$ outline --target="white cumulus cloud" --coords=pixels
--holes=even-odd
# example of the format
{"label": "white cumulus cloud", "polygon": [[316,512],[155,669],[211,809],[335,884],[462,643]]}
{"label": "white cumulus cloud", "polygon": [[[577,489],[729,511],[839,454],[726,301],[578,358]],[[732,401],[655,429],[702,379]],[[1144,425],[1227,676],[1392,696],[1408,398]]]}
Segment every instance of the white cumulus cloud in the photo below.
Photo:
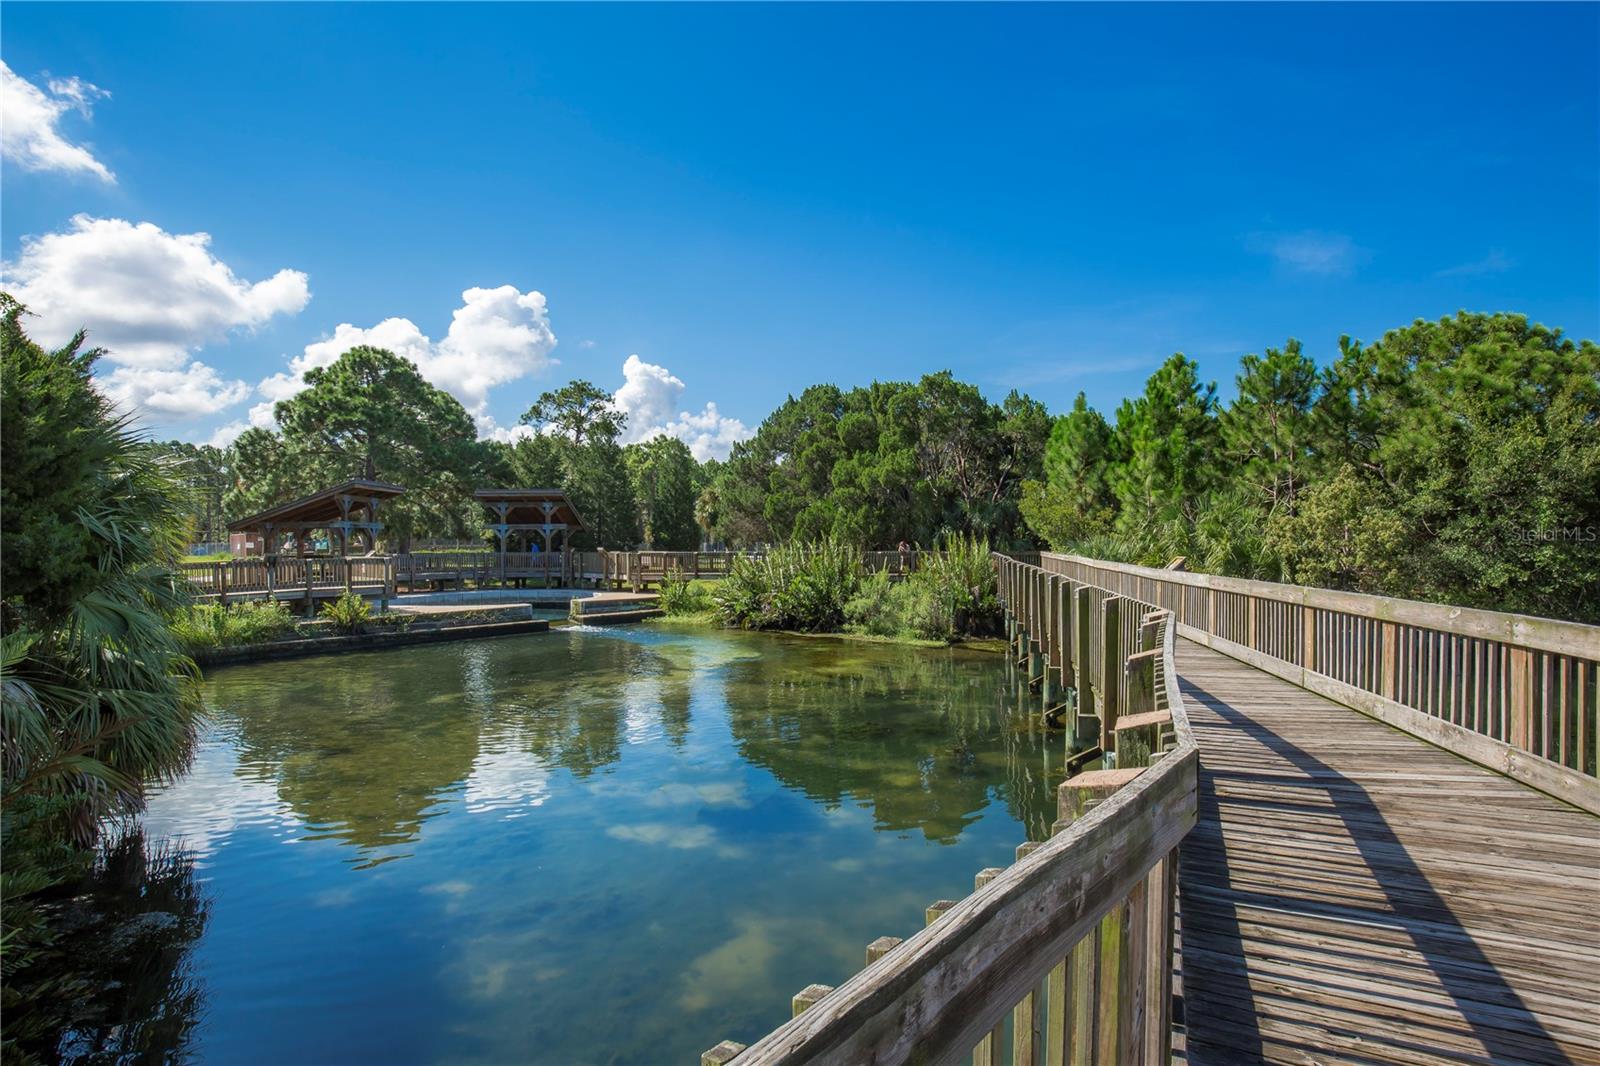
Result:
{"label": "white cumulus cloud", "polygon": [[290,361],[289,369],[262,380],[256,390],[263,399],[250,410],[249,423],[270,428],[275,404],[304,389],[304,375],[311,369],[328,366],[353,347],[367,345],[384,348],[415,363],[427,381],[453,394],[477,420],[481,436],[505,436],[487,412],[489,392],[496,387],[537,372],[552,364],[550,353],[558,342],[549,324],[546,297],[537,291],[522,292],[509,283],[495,288],[469,288],[462,293],[462,306],[456,309],[446,336],[436,344],[408,318],[390,317],[369,328],[341,322],[331,336],[312,343]]}
{"label": "white cumulus cloud", "polygon": [[19,257],[3,267],[3,285],[37,316],[29,325],[42,344],[61,344],[81,327],[90,330],[90,343],[108,349],[101,384],[109,396],[129,409],[176,421],[211,415],[248,397],[248,384],[228,379],[193,355],[203,344],[224,339],[231,330],[255,328],[277,315],[298,313],[311,298],[305,273],[287,268],[254,284],[241,278],[211,252],[208,233],[172,234],[153,224],[77,215],[67,230],[24,239]]}
{"label": "white cumulus cloud", "polygon": [[697,460],[724,459],[735,442],[749,438],[753,434],[742,421],[721,414],[714,403],[708,402],[699,413],[679,410],[681,397],[686,388],[685,383],[663,366],[646,363],[635,354],[629,356],[623,365],[624,383],[613,396],[614,405],[629,417],[623,439],[625,443],[639,442],[659,436],[675,437],[686,442]]}
{"label": "white cumulus cloud", "polygon": [[108,92],[78,78],[51,79],[44,91],[15,73],[0,60],[0,154],[27,170],[90,174],[107,183],[115,183],[115,175],[86,148],[65,139],[58,128],[59,121],[69,111],[76,111],[86,118],[90,115],[94,101],[109,96]]}

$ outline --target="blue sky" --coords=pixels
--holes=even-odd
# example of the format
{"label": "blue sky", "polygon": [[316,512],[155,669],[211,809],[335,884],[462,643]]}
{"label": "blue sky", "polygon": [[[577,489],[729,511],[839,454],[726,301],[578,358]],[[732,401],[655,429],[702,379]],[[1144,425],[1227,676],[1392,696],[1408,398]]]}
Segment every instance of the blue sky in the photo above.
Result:
{"label": "blue sky", "polygon": [[1061,411],[1080,389],[1108,410],[1177,349],[1229,391],[1239,355],[1298,336],[1324,361],[1344,331],[1370,341],[1390,327],[1459,310],[1517,310],[1583,338],[1600,333],[1600,6],[1239,6],[80,6],[12,3],[5,9],[6,123],[1,203],[6,286],[25,292],[45,334],[84,324],[124,354],[105,374],[160,435],[224,439],[297,385],[297,369],[331,358],[337,327],[386,330],[501,435],[540,391],[578,375],[622,393],[638,429],[673,432],[715,455],[791,393],[821,380],[850,385],[950,368],[997,399],[1016,386]]}

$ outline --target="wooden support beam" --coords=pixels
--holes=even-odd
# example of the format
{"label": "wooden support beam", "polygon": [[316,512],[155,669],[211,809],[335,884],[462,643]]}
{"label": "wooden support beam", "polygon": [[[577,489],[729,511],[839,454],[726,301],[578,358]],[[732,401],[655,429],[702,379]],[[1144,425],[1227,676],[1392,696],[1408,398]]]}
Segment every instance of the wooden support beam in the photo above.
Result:
{"label": "wooden support beam", "polygon": [[1079,586],[1076,591],[1073,619],[1075,629],[1073,662],[1076,673],[1077,712],[1078,718],[1095,715],[1096,711],[1095,696],[1092,683],[1092,636],[1090,627],[1093,614],[1093,593],[1088,586]]}
{"label": "wooden support beam", "polygon": [[729,1040],[725,1040],[701,1054],[701,1066],[725,1066],[734,1061],[736,1057],[746,1049],[746,1045]]}
{"label": "wooden support beam", "polygon": [[1086,815],[1095,803],[1110,796],[1143,772],[1143,768],[1120,768],[1093,770],[1074,776],[1060,786],[1058,790],[1058,815],[1060,820],[1070,823]]}
{"label": "wooden support beam", "polygon": [[1099,714],[1101,722],[1101,747],[1108,751],[1114,750],[1114,728],[1121,706],[1121,669],[1125,657],[1122,642],[1121,613],[1123,601],[1121,597],[1111,596],[1103,601],[1101,609],[1101,653],[1100,676],[1101,684]]}
{"label": "wooden support beam", "polygon": [[1063,687],[1077,687],[1077,677],[1073,662],[1073,635],[1075,631],[1075,595],[1073,582],[1064,578],[1059,584],[1058,592],[1060,621],[1060,630],[1058,640],[1060,656],[1060,674]]}
{"label": "wooden support beam", "polygon": [[1124,664],[1124,698],[1121,709],[1123,715],[1140,715],[1154,710],[1156,682],[1160,669],[1161,651],[1152,649],[1129,655]]}
{"label": "wooden support beam", "polygon": [[[1004,1018],[977,1044],[973,1051],[973,1066],[1003,1066]],[[974,877],[975,891],[980,890],[1004,872],[1003,868],[994,867],[982,870]]]}
{"label": "wooden support beam", "polygon": [[833,990],[833,986],[818,984],[811,984],[792,997],[792,1016],[797,1017],[805,1011],[813,1006]]}
{"label": "wooden support beam", "polygon": [[870,965],[889,953],[902,942],[901,938],[886,936],[875,939],[866,948],[866,963]]}

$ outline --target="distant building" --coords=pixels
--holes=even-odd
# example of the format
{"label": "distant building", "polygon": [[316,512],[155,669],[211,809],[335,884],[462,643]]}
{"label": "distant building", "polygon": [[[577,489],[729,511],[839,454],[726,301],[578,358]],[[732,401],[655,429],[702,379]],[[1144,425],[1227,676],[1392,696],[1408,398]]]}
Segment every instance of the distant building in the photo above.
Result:
{"label": "distant building", "polygon": [[265,536],[259,532],[252,532],[230,533],[228,548],[233,557],[238,558],[261,556],[264,552]]}

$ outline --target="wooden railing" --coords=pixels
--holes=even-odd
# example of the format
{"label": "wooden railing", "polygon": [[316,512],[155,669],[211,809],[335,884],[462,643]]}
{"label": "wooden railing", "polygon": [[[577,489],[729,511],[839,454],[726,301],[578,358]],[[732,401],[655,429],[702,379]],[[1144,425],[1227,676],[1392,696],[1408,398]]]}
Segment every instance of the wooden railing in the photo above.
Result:
{"label": "wooden railing", "polygon": [[1045,552],[1042,568],[1158,606],[1173,613],[1179,633],[1363,712],[1594,813],[1600,813],[1600,730],[1596,729],[1600,694],[1600,626],[1351,593],[1106,562]]}
{"label": "wooden railing", "polygon": [[1081,772],[1060,786],[1059,818],[1048,841],[1021,844],[1014,865],[978,872],[973,893],[958,901],[938,900],[927,909],[927,927],[904,940],[882,937],[866,948],[866,967],[838,987],[810,985],[792,999],[793,1019],[748,1048],[728,1040],[702,1054],[702,1064],[898,1063],[971,1061],[980,1066],[1033,1062],[1164,1066],[1171,1056],[1171,1002],[1177,846],[1197,820],[1197,753],[1173,669],[1175,628],[1168,613],[999,555],[995,561],[1014,651],[1041,697],[1041,713],[1072,717],[1074,731],[1116,754],[1117,768]]}
{"label": "wooden railing", "polygon": [[404,553],[395,556],[398,580],[409,592],[427,588],[463,588],[470,584],[477,587],[535,580],[548,584],[567,585],[583,579],[598,580],[599,553],[565,552],[521,552],[501,554],[497,552],[463,551],[450,552]]}
{"label": "wooden railing", "polygon": [[[685,551],[641,550],[604,552],[603,581],[608,587],[640,589],[652,584],[658,584],[674,573],[689,578],[719,578],[727,575],[737,558],[759,558],[764,553],[757,551]],[[868,551],[863,553],[863,566],[870,572],[886,571],[896,577],[904,576],[920,568],[934,552],[915,550],[902,551]]]}
{"label": "wooden railing", "polygon": [[229,601],[267,598],[284,600],[325,598],[351,591],[364,596],[391,597],[395,591],[395,556],[305,557],[283,555],[270,562],[264,558],[248,558],[217,562],[181,563],[180,568],[189,583],[191,592],[198,600],[225,603]]}

